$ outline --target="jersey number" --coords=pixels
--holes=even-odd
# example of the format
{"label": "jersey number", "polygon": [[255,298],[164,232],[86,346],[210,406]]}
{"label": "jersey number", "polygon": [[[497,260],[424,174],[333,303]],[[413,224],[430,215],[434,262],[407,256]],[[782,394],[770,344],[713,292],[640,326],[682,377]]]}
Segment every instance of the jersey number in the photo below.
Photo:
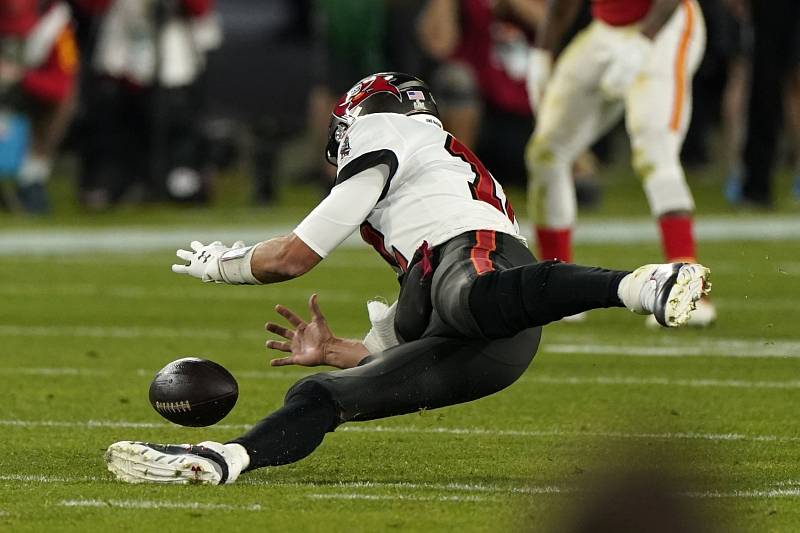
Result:
{"label": "jersey number", "polygon": [[504,214],[513,222],[515,221],[515,214],[509,200],[506,200],[505,205],[497,195],[497,184],[489,171],[470,149],[453,136],[448,135],[445,145],[445,149],[452,155],[469,164],[475,176],[474,180],[468,184],[471,194],[474,199],[488,203]]}

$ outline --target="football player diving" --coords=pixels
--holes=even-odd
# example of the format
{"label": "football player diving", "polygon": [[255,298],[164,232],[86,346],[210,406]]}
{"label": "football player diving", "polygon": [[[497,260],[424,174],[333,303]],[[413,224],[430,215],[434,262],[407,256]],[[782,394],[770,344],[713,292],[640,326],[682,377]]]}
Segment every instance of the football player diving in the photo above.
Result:
{"label": "football player diving", "polygon": [[570,315],[598,308],[623,307],[639,314],[653,314],[663,327],[685,325],[699,298],[709,291],[708,268],[692,263],[650,264],[629,272],[550,261],[537,262],[521,236],[512,208],[500,185],[472,152],[442,127],[433,95],[423,81],[403,73],[377,73],[358,82],[343,96],[333,110],[326,156],[337,168],[337,179],[329,195],[290,233],[252,246],[191,243],[192,251],[178,250],[176,255],[186,263],[172,266],[173,271],[211,282],[260,285],[288,280],[309,272],[359,227],[361,236],[395,269],[400,281],[399,299],[389,307],[371,301],[368,309],[373,326],[363,341],[336,338],[329,329],[313,295],[309,302],[312,318],[308,324],[283,306],[276,307],[293,328],[268,323],[267,329],[287,339],[267,341],[267,346],[292,354],[272,364],[329,365],[340,369],[306,376],[288,390],[283,406],[228,443],[208,441],[195,445],[168,445],[124,440],[111,445],[105,454],[108,469],[125,482],[226,484],[234,482],[242,472],[299,461],[317,449],[326,434],[346,422],[364,421],[467,402],[498,392],[515,382],[531,363],[538,346],[543,325]]}

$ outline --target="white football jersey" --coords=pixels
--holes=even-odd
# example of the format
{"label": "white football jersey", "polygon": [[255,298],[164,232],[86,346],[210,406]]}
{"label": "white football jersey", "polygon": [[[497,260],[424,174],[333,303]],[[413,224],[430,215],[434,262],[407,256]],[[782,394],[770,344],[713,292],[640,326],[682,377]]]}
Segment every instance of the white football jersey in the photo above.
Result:
{"label": "white football jersey", "polygon": [[414,118],[398,114],[382,113],[362,117],[353,124],[340,144],[338,164],[337,184],[365,169],[383,163],[389,165],[389,176],[377,203],[361,226],[361,237],[394,266],[404,271],[423,240],[433,247],[469,230],[494,230],[520,237],[513,210],[501,186],[468,148],[437,125],[425,121],[426,114]]}

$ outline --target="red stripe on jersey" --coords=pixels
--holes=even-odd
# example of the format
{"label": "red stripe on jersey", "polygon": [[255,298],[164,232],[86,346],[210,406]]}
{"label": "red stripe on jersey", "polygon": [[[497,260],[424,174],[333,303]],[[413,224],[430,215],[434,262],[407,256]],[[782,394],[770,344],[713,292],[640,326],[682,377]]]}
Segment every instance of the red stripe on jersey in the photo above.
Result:
{"label": "red stripe on jersey", "polygon": [[372,226],[369,222],[365,221],[360,225],[360,233],[363,241],[371,246],[393,267],[399,267],[397,260],[395,258],[386,248],[383,234]]}
{"label": "red stripe on jersey", "polygon": [[[511,221],[514,222],[513,210],[504,209],[503,203],[497,195],[497,184],[489,171],[471,150],[459,140],[449,134],[445,144],[445,149],[452,155],[469,164],[476,178],[472,183],[469,183],[471,193],[474,199],[488,203],[504,214],[506,214]],[[510,204],[507,200],[506,205],[510,207]]]}
{"label": "red stripe on jersey", "polygon": [[478,275],[481,275],[494,270],[494,266],[490,256],[496,249],[496,232],[489,230],[478,230],[476,233],[476,243],[471,250],[470,257],[472,263]]}
{"label": "red stripe on jersey", "polygon": [[400,268],[404,272],[408,272],[408,261],[399,250],[392,245],[392,249],[395,260]]}
{"label": "red stripe on jersey", "polygon": [[505,208],[506,213],[508,217],[511,221],[512,223],[515,222],[515,213],[512,205],[509,199],[506,199]]}

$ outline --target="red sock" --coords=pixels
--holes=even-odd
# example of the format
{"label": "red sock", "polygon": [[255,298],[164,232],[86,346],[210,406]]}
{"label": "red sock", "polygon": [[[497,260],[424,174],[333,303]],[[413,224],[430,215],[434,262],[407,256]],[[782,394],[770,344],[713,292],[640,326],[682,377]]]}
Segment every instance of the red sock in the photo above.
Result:
{"label": "red sock", "polygon": [[571,252],[571,228],[561,229],[555,229],[536,226],[535,230],[537,237],[540,260],[551,260],[556,259],[563,262],[571,262],[572,257]]}
{"label": "red sock", "polygon": [[693,234],[693,222],[690,215],[679,215],[675,216],[663,216],[659,218],[659,223],[662,239],[662,244],[665,257],[668,262],[696,262],[696,257],[695,242]]}

